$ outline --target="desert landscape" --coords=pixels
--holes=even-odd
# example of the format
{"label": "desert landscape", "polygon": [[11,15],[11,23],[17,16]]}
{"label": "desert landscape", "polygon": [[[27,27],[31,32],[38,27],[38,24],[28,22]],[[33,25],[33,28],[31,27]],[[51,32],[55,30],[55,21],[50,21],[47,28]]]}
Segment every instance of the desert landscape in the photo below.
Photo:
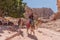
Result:
{"label": "desert landscape", "polygon": [[[57,0],[55,4],[57,6],[57,12],[53,12],[56,11],[56,9],[54,9],[54,11],[52,10],[52,8],[50,8],[50,5],[51,7],[54,5],[54,2],[53,5],[51,3],[56,1],[52,1],[50,2],[50,0],[49,0],[50,4],[48,4],[48,1],[45,1],[44,0],[41,2],[41,0],[40,1],[39,3],[37,2],[39,4],[39,3],[42,4],[44,3],[45,5],[40,5],[40,7],[42,7],[42,8],[33,8],[29,6],[34,5],[36,6],[36,4],[33,4],[35,0],[32,3],[31,5],[28,5],[30,3],[30,1],[27,1],[25,0],[26,2],[23,2],[23,0],[0,0],[0,40],[60,40],[60,0]],[[29,21],[31,29],[32,28],[31,26],[32,24],[30,22],[31,20],[30,19],[34,19],[32,20],[32,23],[33,21],[35,22],[33,23],[34,25],[33,26],[37,28],[34,28],[35,35],[32,35],[32,34],[27,34],[27,27],[26,24],[27,24],[27,21]],[[34,16],[31,18],[29,16],[32,14]],[[45,7],[45,6],[48,6],[48,7]],[[56,8],[56,7],[53,7],[53,8]],[[31,30],[29,30],[29,33]],[[47,5],[45,3],[47,3]],[[28,2],[26,3],[26,2]],[[19,20],[21,20],[19,21]],[[41,3],[40,3],[41,2]],[[39,5],[38,5],[39,6]],[[51,6],[52,5],[52,6]],[[29,20],[28,20],[29,19]],[[29,25],[28,25],[29,26]]]}
{"label": "desert landscape", "polygon": [[[13,31],[8,27],[13,27],[14,29],[14,26],[5,26],[1,25],[0,28],[0,40],[60,40],[60,19],[57,19],[57,20],[46,22],[48,23],[42,23],[41,26],[40,24],[38,29],[35,29],[35,35],[30,35],[32,34],[27,35],[26,30],[26,28],[21,28],[22,32],[21,33],[14,30]],[[15,29],[16,27],[17,27],[16,25]],[[16,30],[17,30],[18,29],[16,29]]]}

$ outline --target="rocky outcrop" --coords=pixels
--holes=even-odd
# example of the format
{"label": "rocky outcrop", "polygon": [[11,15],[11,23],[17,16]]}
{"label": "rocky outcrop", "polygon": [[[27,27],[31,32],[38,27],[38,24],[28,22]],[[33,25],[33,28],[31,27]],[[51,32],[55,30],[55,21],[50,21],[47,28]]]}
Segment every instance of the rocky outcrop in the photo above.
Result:
{"label": "rocky outcrop", "polygon": [[52,30],[59,31],[60,33],[60,19],[56,19],[58,20],[47,22],[49,23],[44,23],[39,27],[47,28]]}
{"label": "rocky outcrop", "polygon": [[48,8],[32,8],[33,10],[33,14],[34,12],[37,16],[38,14],[38,17],[43,17],[41,18],[48,19],[54,12],[53,13],[52,9]]}
{"label": "rocky outcrop", "polygon": [[51,16],[50,15],[50,20],[55,20],[60,19],[60,12],[58,12],[56,13]]}
{"label": "rocky outcrop", "polygon": [[54,19],[60,19],[60,12],[57,12],[54,17],[56,18]]}
{"label": "rocky outcrop", "polygon": [[27,16],[31,13],[30,9],[31,11],[31,8],[34,15],[34,17],[35,19],[39,17],[46,19],[49,19],[52,14],[54,14],[54,13],[51,8],[34,8],[26,7],[26,11],[28,12],[25,12],[27,18]]}

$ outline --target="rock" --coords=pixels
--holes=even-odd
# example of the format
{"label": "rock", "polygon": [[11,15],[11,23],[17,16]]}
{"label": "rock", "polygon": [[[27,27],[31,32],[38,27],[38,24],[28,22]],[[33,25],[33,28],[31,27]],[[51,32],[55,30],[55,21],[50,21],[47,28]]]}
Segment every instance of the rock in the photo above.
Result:
{"label": "rock", "polygon": [[30,12],[31,8],[35,19],[39,18],[37,17],[43,17],[41,18],[48,19],[53,13],[54,15],[54,13],[51,8],[34,8],[26,7],[25,12],[26,10],[25,14],[25,17],[29,17],[27,16],[31,14],[31,10]]}

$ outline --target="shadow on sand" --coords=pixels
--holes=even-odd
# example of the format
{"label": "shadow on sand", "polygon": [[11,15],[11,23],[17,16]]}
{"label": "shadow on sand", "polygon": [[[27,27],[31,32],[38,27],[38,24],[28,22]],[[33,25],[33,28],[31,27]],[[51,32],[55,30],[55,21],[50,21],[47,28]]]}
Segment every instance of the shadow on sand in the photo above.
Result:
{"label": "shadow on sand", "polygon": [[34,35],[28,34],[28,37],[34,40],[38,40],[36,36]]}
{"label": "shadow on sand", "polygon": [[[13,32],[18,32],[16,34],[12,35],[12,36],[7,38],[8,40],[17,36],[22,35],[20,36],[24,37],[23,32],[24,31],[20,30],[18,31],[19,28],[16,26],[0,26],[0,33],[4,33],[5,29],[6,30]],[[9,31],[8,33],[10,33]],[[0,34],[0,36],[1,36],[1,35]]]}
{"label": "shadow on sand", "polygon": [[18,33],[23,37],[24,37],[23,32],[24,31],[20,30],[16,32]]}
{"label": "shadow on sand", "polygon": [[9,40],[17,36],[22,35],[20,36],[24,37],[23,32],[24,31],[20,31],[20,33],[18,30],[18,32],[10,37],[9,37],[6,39],[4,40]]}
{"label": "shadow on sand", "polygon": [[8,29],[4,26],[5,27],[1,26],[0,27],[0,33],[4,33],[3,29],[4,30],[6,30]]}

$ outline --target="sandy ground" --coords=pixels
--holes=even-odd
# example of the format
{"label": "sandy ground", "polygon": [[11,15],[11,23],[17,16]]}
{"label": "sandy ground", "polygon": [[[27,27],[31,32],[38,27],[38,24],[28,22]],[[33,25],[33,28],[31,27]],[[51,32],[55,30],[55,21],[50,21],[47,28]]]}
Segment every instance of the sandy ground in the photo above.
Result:
{"label": "sandy ground", "polygon": [[[26,32],[26,29],[22,29],[23,33],[22,34],[19,33],[19,34],[17,32],[13,32],[8,30],[8,29],[4,29],[4,28],[1,29],[0,27],[0,40],[6,40],[7,38],[8,40],[60,40],[60,33],[52,30],[50,29],[47,29],[47,28],[39,28],[35,30],[35,36],[34,35],[31,35],[29,34],[28,36]],[[15,36],[12,37],[11,36],[15,34]],[[9,38],[10,36],[11,38]],[[9,39],[8,38],[9,38]]]}
{"label": "sandy ground", "polygon": [[[22,30],[22,33],[19,32],[18,34],[16,31],[13,31],[9,30],[9,26],[0,26],[0,40],[60,40],[60,18],[59,20],[53,21],[46,23],[41,24],[43,25],[38,25],[41,27],[35,30],[35,35],[30,35],[32,34],[27,35],[26,30],[25,28],[20,30]],[[14,28],[13,27],[13,29],[14,29]]]}

